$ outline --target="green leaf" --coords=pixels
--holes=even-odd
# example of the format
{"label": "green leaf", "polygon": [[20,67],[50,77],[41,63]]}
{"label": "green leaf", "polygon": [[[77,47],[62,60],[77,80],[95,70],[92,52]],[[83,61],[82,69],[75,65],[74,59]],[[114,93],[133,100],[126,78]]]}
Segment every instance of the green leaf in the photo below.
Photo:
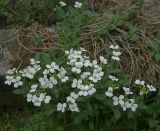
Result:
{"label": "green leaf", "polygon": [[64,131],[64,129],[60,124],[56,129],[56,131]]}
{"label": "green leaf", "polygon": [[160,53],[156,53],[158,54],[155,54],[155,59],[158,61],[160,61]]}
{"label": "green leaf", "polygon": [[88,118],[88,116],[89,114],[87,110],[83,110],[81,111],[77,114],[76,115],[74,118],[74,123],[77,124],[78,124],[83,120],[87,118]]}
{"label": "green leaf", "polygon": [[96,94],[95,97],[97,100],[104,100],[106,98],[104,94]]}
{"label": "green leaf", "polygon": [[130,111],[128,113],[128,119],[131,119],[135,117],[135,116],[134,112]]}
{"label": "green leaf", "polygon": [[22,88],[20,89],[16,89],[12,92],[15,94],[20,94],[24,95],[27,94],[28,90],[27,88]]}
{"label": "green leaf", "polygon": [[52,104],[47,104],[49,105],[45,105],[46,113],[49,115],[53,114],[56,110],[56,106]]}
{"label": "green leaf", "polygon": [[89,121],[89,128],[90,130],[94,130],[94,126],[93,121]]}
{"label": "green leaf", "polygon": [[113,108],[113,101],[111,99],[107,99],[104,101],[104,105],[108,106],[112,108]]}
{"label": "green leaf", "polygon": [[160,131],[160,126],[157,126],[156,129],[156,131]]}
{"label": "green leaf", "polygon": [[121,112],[117,109],[112,110],[114,111],[114,117],[117,121],[121,116]]}
{"label": "green leaf", "polygon": [[151,118],[147,120],[149,124],[150,127],[153,128],[157,126],[158,125],[158,121],[152,118]]}
{"label": "green leaf", "polygon": [[40,46],[41,43],[42,45],[42,39],[40,35],[38,34],[36,34],[34,38],[34,43],[36,46]]}
{"label": "green leaf", "polygon": [[139,109],[146,110],[148,107],[146,105],[142,104],[140,106],[139,104]]}

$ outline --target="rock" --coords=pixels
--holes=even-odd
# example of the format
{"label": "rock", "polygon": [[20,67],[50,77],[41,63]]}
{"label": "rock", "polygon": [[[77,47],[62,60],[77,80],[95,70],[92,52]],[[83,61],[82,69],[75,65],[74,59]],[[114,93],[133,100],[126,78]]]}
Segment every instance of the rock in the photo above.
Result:
{"label": "rock", "polygon": [[17,46],[16,36],[17,37],[16,31],[17,33],[16,29],[1,29],[0,32],[0,107],[14,107],[18,108],[27,105],[27,103],[23,96],[19,95],[16,95],[11,92],[15,89],[12,87],[8,86],[4,84],[4,76],[6,72],[10,69],[10,62],[11,60],[17,58],[15,57],[17,53],[18,52],[13,51],[14,48],[13,47],[17,48],[18,44]]}
{"label": "rock", "polygon": [[0,32],[0,76],[5,74],[8,69],[10,69],[10,60],[14,59],[15,53],[11,50],[13,46],[17,46],[16,43],[17,45],[16,38],[16,30],[14,29],[1,29]]}

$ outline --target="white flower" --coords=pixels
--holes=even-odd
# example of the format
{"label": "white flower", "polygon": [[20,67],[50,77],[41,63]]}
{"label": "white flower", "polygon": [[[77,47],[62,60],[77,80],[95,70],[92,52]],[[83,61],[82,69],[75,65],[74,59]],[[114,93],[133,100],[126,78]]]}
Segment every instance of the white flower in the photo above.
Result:
{"label": "white flower", "polygon": [[72,60],[73,63],[77,61],[76,55],[74,54],[69,54],[68,57],[69,60]]}
{"label": "white flower", "polygon": [[120,48],[119,47],[118,45],[114,46],[115,45],[110,45],[109,48],[112,49],[116,50]]}
{"label": "white flower", "polygon": [[143,85],[144,87],[145,81],[141,81],[140,84],[141,85]]}
{"label": "white flower", "polygon": [[93,75],[103,76],[104,74],[104,72],[102,72],[102,68],[96,68],[98,69],[94,69]]}
{"label": "white flower", "polygon": [[109,86],[108,91],[106,91],[105,95],[109,97],[112,97],[113,95],[113,89],[114,88],[110,87]]}
{"label": "white flower", "polygon": [[103,64],[107,64],[107,59],[106,59],[102,56],[100,56],[100,60]]}
{"label": "white flower", "polygon": [[[22,77],[26,77],[30,79],[34,79],[33,78],[37,71],[36,69],[31,67],[31,66],[26,67],[28,68],[21,70],[23,71],[20,71],[18,72],[22,74]],[[40,68],[40,67],[39,66],[39,68]]]}
{"label": "white flower", "polygon": [[27,94],[27,102],[31,102],[32,100],[32,94],[28,93],[30,94]]}
{"label": "white flower", "polygon": [[73,93],[75,92],[71,92],[70,94],[71,95],[67,97],[67,102],[75,103],[75,101],[79,96],[80,95]]}
{"label": "white flower", "polygon": [[100,80],[101,80],[101,76],[98,74],[94,74],[88,78],[90,79],[88,80],[94,81],[92,82],[97,83],[99,79]]}
{"label": "white flower", "polygon": [[92,63],[92,64],[94,68],[98,68],[100,67],[96,64],[98,63],[97,60],[93,60]]}
{"label": "white flower", "polygon": [[47,84],[48,80],[47,75],[43,75],[45,76],[39,78],[39,83],[40,81],[41,86],[47,88]]}
{"label": "white flower", "polygon": [[40,62],[41,61],[37,61],[34,59],[30,59],[31,66],[32,65],[39,64]]}
{"label": "white flower", "polygon": [[91,88],[90,90],[89,88],[88,95],[92,95],[96,93],[96,89],[95,88]]}
{"label": "white flower", "polygon": [[123,95],[118,96],[120,97],[114,96],[113,97],[113,102],[114,100],[113,104],[116,105],[120,104],[120,105],[124,104],[124,99],[123,101],[124,97]]}
{"label": "white flower", "polygon": [[48,82],[48,86],[49,88],[53,88],[54,87],[52,86],[57,84],[57,80],[53,77],[50,77]]}
{"label": "white flower", "polygon": [[44,75],[47,75],[49,72],[48,68],[47,70],[46,68],[43,72]]}
{"label": "white flower", "polygon": [[135,82],[135,84],[138,84],[136,85],[140,84],[141,81],[137,79]]}
{"label": "white flower", "polygon": [[10,85],[11,85],[12,82],[14,78],[13,76],[8,76],[7,74],[5,84]]}
{"label": "white flower", "polygon": [[84,66],[87,67],[91,67],[92,66],[92,62],[91,64],[90,60],[85,60],[84,62]]}
{"label": "white flower", "polygon": [[84,67],[83,66],[83,62],[75,62],[75,67],[80,68]]}
{"label": "white flower", "polygon": [[113,81],[118,81],[118,78],[114,77],[116,76],[109,75],[108,77]]}
{"label": "white flower", "polygon": [[14,68],[9,70],[8,69],[7,74],[13,75],[12,74],[16,72],[16,68]]}
{"label": "white flower", "polygon": [[136,111],[136,110],[138,106],[139,105],[135,104],[135,100],[134,99],[130,99],[130,107],[132,111]]}
{"label": "white flower", "polygon": [[82,76],[81,74],[81,79],[85,79],[92,73],[88,72],[83,72]]}
{"label": "white flower", "polygon": [[51,65],[46,65],[47,69],[52,73],[56,72],[55,71],[55,70],[59,70],[59,66],[54,62],[52,62]]}
{"label": "white flower", "polygon": [[81,69],[77,68],[78,67],[74,67],[70,70],[72,70],[72,72],[74,72],[78,74],[81,73]]}
{"label": "white flower", "polygon": [[22,77],[18,76],[11,81],[14,83],[14,87],[16,88],[23,85],[23,81],[22,83],[21,78]]}
{"label": "white flower", "polygon": [[72,103],[74,104],[69,104],[69,110],[73,112],[79,112],[79,109],[76,103]]}
{"label": "white flower", "polygon": [[150,91],[156,91],[156,89],[153,85],[149,85],[148,83],[147,87],[149,90]]}
{"label": "white flower", "polygon": [[28,72],[26,72],[26,77],[30,78],[31,80],[36,73],[36,70],[33,68],[28,68],[28,70],[27,68]]}
{"label": "white flower", "polygon": [[113,60],[120,61],[120,58],[116,56],[114,56],[111,57]]}
{"label": "white flower", "polygon": [[121,54],[121,52],[113,51],[113,55],[116,57],[120,56]]}
{"label": "white flower", "polygon": [[57,111],[61,111],[62,113],[66,111],[65,110],[67,106],[67,104],[65,103],[58,103],[57,106]]}
{"label": "white flower", "polygon": [[81,85],[79,89],[82,90],[89,90],[90,86],[89,88],[89,85]]}
{"label": "white flower", "polygon": [[143,85],[144,87],[145,81],[141,81],[137,79],[135,82],[135,84],[139,85]]}
{"label": "white flower", "polygon": [[47,87],[52,88],[54,87],[52,86],[57,84],[57,80],[53,77],[50,77],[48,80],[47,75],[42,76],[44,77],[39,78],[39,81],[43,89],[44,88],[48,88]]}
{"label": "white flower", "polygon": [[62,1],[61,1],[58,3],[62,6],[66,6],[66,3]]}
{"label": "white flower", "polygon": [[67,102],[75,103],[75,99],[71,98],[73,97],[68,96],[67,98]]}
{"label": "white flower", "polygon": [[83,3],[77,2],[76,1],[74,7],[77,8],[81,8],[82,4]]}
{"label": "white flower", "polygon": [[71,69],[73,73],[74,72],[78,74],[81,73],[81,69],[83,66],[83,62],[79,61],[81,62],[75,62],[75,67],[74,67]]}
{"label": "white flower", "polygon": [[66,82],[69,78],[68,76],[65,76],[66,72],[67,71],[63,68],[61,68],[60,71],[57,76],[58,76],[59,80],[60,78],[62,82]]}
{"label": "white flower", "polygon": [[127,100],[126,102],[122,103],[121,106],[124,112],[125,111],[126,111],[127,108],[130,108],[130,104]]}
{"label": "white flower", "polygon": [[51,96],[47,95],[49,96],[45,96],[44,103],[48,104],[50,102],[51,98]]}
{"label": "white flower", "polygon": [[46,94],[47,93],[40,93],[39,97],[38,97],[35,95],[33,95],[29,93],[28,95],[27,93],[27,100],[28,102],[32,102],[34,106],[41,106],[42,102],[46,103],[47,104],[50,102],[51,98],[52,97],[48,95],[47,97]]}
{"label": "white flower", "polygon": [[30,93],[31,92],[35,92],[38,86],[38,84],[33,84],[31,87]]}
{"label": "white flower", "polygon": [[71,92],[70,95],[73,99],[77,99],[79,97],[78,94],[77,94],[73,92]]}
{"label": "white flower", "polygon": [[44,101],[46,94],[47,93],[42,93],[40,94],[38,99],[40,100],[38,101],[42,101],[40,102]]}
{"label": "white flower", "polygon": [[80,78],[79,80],[75,79],[74,79],[72,83],[72,88],[78,87],[82,84],[82,80]]}
{"label": "white flower", "polygon": [[123,89],[127,95],[132,94],[134,93],[130,91],[130,88],[123,87]]}
{"label": "white flower", "polygon": [[32,101],[34,106],[41,106],[41,102],[43,101],[40,101],[38,97],[35,95],[32,96]]}
{"label": "white flower", "polygon": [[40,65],[33,65],[33,67],[36,71],[36,72],[40,70],[41,69]]}
{"label": "white flower", "polygon": [[39,100],[38,102],[38,97],[34,103],[33,102],[34,106],[39,106],[37,107],[41,106],[41,102]]}
{"label": "white flower", "polygon": [[80,96],[87,96],[88,94],[88,92],[86,91],[79,91],[78,94]]}

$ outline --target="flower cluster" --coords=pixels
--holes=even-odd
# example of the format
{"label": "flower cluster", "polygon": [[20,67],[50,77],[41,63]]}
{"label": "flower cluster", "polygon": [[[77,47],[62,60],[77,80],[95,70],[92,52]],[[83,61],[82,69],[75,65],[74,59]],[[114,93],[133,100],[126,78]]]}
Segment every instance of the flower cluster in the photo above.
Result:
{"label": "flower cluster", "polygon": [[[120,88],[115,86],[113,87],[108,87],[108,89],[105,93],[106,96],[112,98],[113,100],[113,105],[120,105],[122,107],[123,111],[127,111],[125,110],[130,108],[132,111],[136,111],[136,109],[138,106],[139,105],[135,104],[135,100],[133,99],[128,98],[131,96],[128,96],[134,93],[130,91],[130,88],[123,87],[124,93],[124,95],[121,95],[117,97],[118,96],[114,96],[114,91],[115,91]],[[115,81],[115,77],[113,76],[112,77],[108,77],[113,81]],[[118,81],[117,79],[119,78],[116,78],[117,82]]]}
{"label": "flower cluster", "polygon": [[32,93],[28,93],[27,96],[27,102],[32,102],[34,106],[41,106],[42,101],[43,102],[47,104],[50,102],[51,98],[51,96],[47,95],[45,94],[47,93],[41,93],[39,96],[31,94]]}
{"label": "flower cluster", "polygon": [[[34,106],[40,106],[43,104],[47,104],[51,102],[51,100],[55,101],[63,101],[57,104],[57,111],[64,112],[67,110],[74,112],[80,112],[80,107],[77,102],[79,98],[81,98],[89,96],[93,96],[99,90],[101,90],[98,85],[103,78],[107,79],[109,83],[107,91],[103,94],[112,99],[113,101],[113,105],[119,105],[125,111],[129,109],[136,112],[138,105],[133,97],[134,92],[128,87],[119,87],[118,82],[119,84],[119,79],[112,74],[108,74],[104,72],[104,70],[109,61],[102,56],[99,57],[99,60],[91,60],[90,57],[86,56],[87,52],[84,48],[80,48],[80,50],[75,50],[71,49],[65,52],[66,59],[65,68],[60,66],[54,61],[49,64],[45,65],[45,67],[41,65],[41,62],[34,59],[30,59],[30,65],[24,69],[19,71],[15,68],[7,72],[5,84],[11,85],[12,83],[15,88],[20,87],[24,85],[24,88],[28,87],[27,88],[28,93],[26,93],[27,101],[32,102]],[[156,91],[155,87],[146,83],[145,81],[136,80],[134,83],[140,87],[140,95],[146,94],[150,91]],[[119,50],[119,46],[115,46],[111,45],[110,47],[113,51],[112,59],[118,61],[121,59],[119,57],[121,53],[115,50]],[[55,96],[53,95],[55,90],[58,90],[58,95],[59,97],[55,100]],[[68,89],[62,94],[64,95],[60,94],[66,86]],[[63,96],[66,96],[66,98],[62,100],[58,100]]]}
{"label": "flower cluster", "polygon": [[[131,88],[124,87],[122,88],[124,92],[124,95],[122,95],[118,96],[118,97],[113,94],[117,94],[113,92],[115,92],[119,91],[119,92],[121,91],[117,89],[122,89],[116,86],[112,86],[114,87],[108,87],[108,89],[105,93],[106,96],[112,98],[113,102],[113,105],[120,105],[122,107],[123,111],[126,111],[126,109],[131,109],[132,111],[136,111],[136,110],[138,106],[138,104],[136,104],[134,99],[130,99],[130,95],[134,94],[133,93],[130,89]],[[114,76],[110,75],[109,78],[111,80],[114,82],[117,82],[118,80],[119,79]]]}
{"label": "flower cluster", "polygon": [[[77,1],[76,1],[74,5],[75,8],[81,8],[82,7],[82,3],[81,3]],[[61,1],[60,0],[59,5],[63,7],[67,5],[65,2]]]}
{"label": "flower cluster", "polygon": [[110,75],[108,77],[113,81],[118,81],[119,79],[114,76]]}
{"label": "flower cluster", "polygon": [[14,69],[10,70],[7,72],[5,84],[10,85],[13,83],[15,88],[19,88],[18,87],[23,85],[22,77],[19,75],[15,75],[17,72],[16,68],[12,68]]}
{"label": "flower cluster", "polygon": [[41,68],[39,64],[40,64],[40,61],[36,61],[35,59],[30,59],[31,66],[28,66],[28,67],[24,69],[19,71],[19,73],[20,73],[22,77],[26,77],[30,79],[33,79],[34,76]]}
{"label": "flower cluster", "polygon": [[59,3],[62,7],[67,5],[66,4],[66,3],[62,1],[59,2]]}
{"label": "flower cluster", "polygon": [[136,85],[139,85],[140,90],[139,94],[141,95],[148,94],[150,92],[155,92],[156,90],[156,89],[153,85],[147,84],[146,83],[146,82],[142,80],[142,81],[137,79],[135,82]]}
{"label": "flower cluster", "polygon": [[127,107],[129,110],[129,107],[132,111],[136,111],[136,109],[138,106],[139,105],[135,104],[135,100],[133,99],[131,99],[125,100],[125,97],[122,95],[118,96],[120,97],[114,96],[113,99],[114,102],[112,103],[115,105],[120,105],[122,107],[123,111],[126,111]]}
{"label": "flower cluster", "polygon": [[112,57],[113,60],[120,61],[119,55],[120,57],[121,53],[122,52],[116,51],[120,48],[119,47],[118,45],[114,46],[115,45],[110,45],[109,48],[113,50],[112,53],[113,56]]}
{"label": "flower cluster", "polygon": [[74,7],[77,8],[81,8],[82,7],[82,3],[78,2],[75,2],[75,3]]}

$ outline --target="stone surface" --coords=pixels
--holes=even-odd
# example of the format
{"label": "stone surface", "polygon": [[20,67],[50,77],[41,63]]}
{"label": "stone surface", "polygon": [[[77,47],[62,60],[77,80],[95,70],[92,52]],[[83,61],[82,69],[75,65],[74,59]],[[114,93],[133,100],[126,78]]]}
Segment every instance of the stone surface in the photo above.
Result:
{"label": "stone surface", "polygon": [[26,101],[24,100],[23,96],[19,95],[16,95],[12,93],[12,92],[14,88],[12,87],[6,86],[4,83],[4,76],[8,69],[10,69],[10,60],[14,59],[16,53],[12,50],[14,45],[16,47],[18,46],[16,40],[16,32],[18,32],[14,29],[0,29],[0,107],[24,107],[22,106],[26,105]]}
{"label": "stone surface", "polygon": [[14,59],[14,55],[12,51],[11,50],[14,45],[16,46],[18,46],[14,44],[16,44],[16,32],[18,32],[14,29],[0,29],[0,75],[4,75],[6,72],[10,67],[10,60],[13,59]]}

